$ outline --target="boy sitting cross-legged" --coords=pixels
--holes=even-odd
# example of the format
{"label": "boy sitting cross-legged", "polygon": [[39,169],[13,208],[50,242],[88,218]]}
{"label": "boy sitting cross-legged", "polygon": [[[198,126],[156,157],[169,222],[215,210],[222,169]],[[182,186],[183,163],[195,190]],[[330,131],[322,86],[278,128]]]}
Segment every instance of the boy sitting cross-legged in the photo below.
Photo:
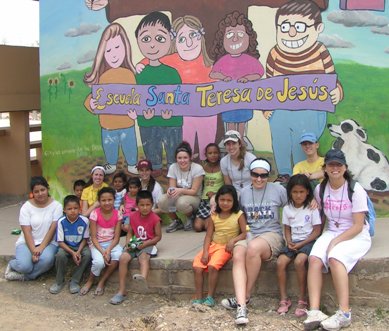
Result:
{"label": "boy sitting cross-legged", "polygon": [[152,193],[148,191],[139,191],[136,197],[137,211],[130,213],[129,217],[130,221],[130,227],[126,239],[126,243],[119,261],[119,290],[117,294],[111,298],[110,303],[115,305],[124,302],[126,295],[126,278],[128,271],[128,263],[134,258],[138,258],[140,266],[140,274],[133,275],[133,280],[138,282],[140,286],[147,289],[146,279],[148,274],[150,262],[150,257],[157,256],[157,249],[155,245],[162,239],[160,217],[152,211],[153,203]]}
{"label": "boy sitting cross-legged", "polygon": [[58,220],[57,227],[56,237],[59,245],[59,249],[56,255],[56,259],[55,263],[56,269],[56,281],[49,289],[50,293],[57,294],[61,291],[64,285],[64,280],[68,259],[71,258],[76,265],[76,268],[69,284],[69,290],[71,294],[79,293],[80,288],[79,284],[85,270],[89,264],[91,259],[91,254],[87,242],[89,235],[88,219],[80,214],[80,201],[78,197],[74,195],[67,195],[64,200],[64,213],[65,215]]}

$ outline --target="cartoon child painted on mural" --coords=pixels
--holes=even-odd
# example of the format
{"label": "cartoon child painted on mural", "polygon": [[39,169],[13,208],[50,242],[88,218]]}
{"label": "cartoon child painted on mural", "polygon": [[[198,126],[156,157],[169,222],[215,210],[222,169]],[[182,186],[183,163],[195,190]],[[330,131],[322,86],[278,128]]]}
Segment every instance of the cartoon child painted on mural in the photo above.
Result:
{"label": "cartoon child painted on mural", "polygon": [[[160,59],[160,62],[176,69],[182,79],[182,83],[189,84],[193,84],[204,83],[212,81],[209,77],[213,62],[208,55],[205,43],[205,31],[199,19],[190,15],[185,15],[174,20],[172,27],[174,32],[175,40],[171,47],[170,54]],[[214,142],[216,137],[217,123],[217,116],[205,117],[195,117],[185,116],[183,119],[183,140],[187,141],[191,146],[195,146],[195,141],[197,137],[199,151],[203,151],[209,142]],[[137,72],[143,71],[144,65],[149,63],[149,59],[144,59],[136,67]],[[203,157],[202,152],[199,156]]]}
{"label": "cartoon child painted on mural", "polygon": [[[140,51],[145,57],[149,59],[149,64],[144,68],[142,72],[136,75],[136,82],[141,85],[154,84],[181,84],[181,79],[178,73],[175,69],[160,62],[161,58],[168,54],[173,36],[171,29],[171,24],[168,16],[160,12],[152,12],[145,16],[140,22],[136,29],[135,33]],[[148,109],[143,112],[144,116],[137,116],[145,158],[151,161],[154,172],[160,172],[153,175],[157,176],[161,174],[163,149],[165,149],[168,168],[175,161],[175,150],[177,146],[182,140],[182,128],[183,120],[182,116],[171,116],[171,110],[162,111],[162,116],[154,116],[154,109]],[[134,118],[133,113],[128,115]]]}
{"label": "cartoon child painted on mural", "polygon": [[[319,7],[311,0],[291,0],[277,10],[275,19],[277,44],[270,52],[267,60],[266,69],[267,77],[296,74],[334,74],[335,70],[332,59],[326,47],[316,40],[324,28]],[[326,111],[303,110],[299,111],[277,110],[273,112],[264,112],[265,117],[268,118],[271,131],[273,152],[279,175],[276,181],[285,182],[292,173],[293,165],[303,160],[305,156],[301,148],[299,139],[304,132],[313,132],[319,139],[324,131],[327,119]],[[338,104],[343,98],[343,90],[339,80],[335,89],[330,92],[331,100],[334,105]]]}
{"label": "cartoon child painted on mural", "polygon": [[[84,81],[87,85],[112,83],[135,84],[135,69],[132,63],[131,54],[131,47],[127,36],[122,26],[116,23],[113,23],[106,27],[102,34],[98,47],[91,71],[84,76]],[[101,128],[101,134],[102,146],[107,162],[104,166],[106,174],[110,174],[116,171],[119,154],[120,147],[127,163],[127,171],[133,174],[139,174],[136,168],[137,158],[137,144],[135,131],[134,120],[125,115],[103,115],[98,115]],[[84,105],[88,111],[92,112],[98,107],[98,102],[89,94],[85,100]]]}
{"label": "cartoon child painted on mural", "polygon": [[[235,11],[227,15],[219,24],[211,53],[215,61],[210,76],[213,79],[222,80],[226,82],[233,80],[243,83],[260,79],[264,72],[262,65],[258,60],[260,55],[257,49],[258,44],[256,32],[253,30],[252,23],[245,14]],[[241,109],[222,113],[222,121],[226,124],[226,130],[235,130],[240,133],[247,146],[247,150],[253,150],[253,147],[247,136],[246,130],[247,122],[253,118],[253,110],[246,110]]]}

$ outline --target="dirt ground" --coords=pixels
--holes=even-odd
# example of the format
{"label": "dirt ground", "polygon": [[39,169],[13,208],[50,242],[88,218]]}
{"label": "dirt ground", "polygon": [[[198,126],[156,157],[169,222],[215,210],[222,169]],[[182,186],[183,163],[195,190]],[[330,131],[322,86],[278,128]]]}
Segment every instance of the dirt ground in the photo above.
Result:
{"label": "dirt ground", "polygon": [[[108,301],[115,293],[116,285],[108,285],[104,295],[97,297],[90,293],[84,297],[77,295],[71,295],[66,288],[58,295],[51,295],[48,290],[54,280],[53,275],[44,275],[38,281],[20,282],[13,282],[7,281],[3,278],[5,266],[1,266],[0,271],[0,303],[3,307],[0,311],[0,330],[21,330],[25,331],[66,330],[156,330],[164,331],[171,330],[179,331],[184,330],[224,330],[303,330],[302,321],[293,316],[293,306],[289,313],[280,317],[275,311],[277,304],[277,298],[263,297],[256,297],[252,299],[249,308],[249,317],[250,323],[245,327],[234,327],[234,312],[225,310],[220,304],[213,308],[203,307],[195,308],[190,305],[190,300],[170,300],[157,295],[142,295],[129,293],[128,298],[123,304],[116,306],[111,305]],[[353,309],[353,325],[347,330],[370,330],[375,331],[386,330],[389,323],[389,307],[369,308],[355,305]],[[219,302],[223,298],[216,298]]]}

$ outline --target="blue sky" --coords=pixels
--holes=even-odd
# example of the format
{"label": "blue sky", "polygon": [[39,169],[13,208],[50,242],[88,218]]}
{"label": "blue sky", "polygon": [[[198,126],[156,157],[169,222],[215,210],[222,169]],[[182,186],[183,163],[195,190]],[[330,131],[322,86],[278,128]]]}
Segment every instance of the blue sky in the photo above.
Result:
{"label": "blue sky", "polygon": [[[103,29],[108,24],[105,14],[105,10],[97,11],[90,11],[85,5],[83,0],[66,0],[62,1],[40,0],[40,37],[41,71],[42,75],[55,72],[59,70],[76,69],[82,69],[92,64],[88,61],[82,62],[82,58],[91,58],[95,52]],[[334,60],[350,60],[369,65],[389,67],[389,53],[384,52],[389,49],[389,34],[372,34],[370,26],[364,27],[346,27],[341,24],[334,23],[327,19],[328,14],[335,11],[339,11],[339,0],[330,0],[330,8],[322,15],[325,27],[322,37],[332,38],[336,37],[345,43],[352,44],[353,48],[336,48],[330,47],[330,52]],[[380,12],[368,11],[374,18],[381,17],[389,19],[389,0],[386,0],[386,12]],[[82,33],[76,37],[65,37],[66,32],[71,35]],[[86,30],[95,32],[90,34],[85,34]]]}

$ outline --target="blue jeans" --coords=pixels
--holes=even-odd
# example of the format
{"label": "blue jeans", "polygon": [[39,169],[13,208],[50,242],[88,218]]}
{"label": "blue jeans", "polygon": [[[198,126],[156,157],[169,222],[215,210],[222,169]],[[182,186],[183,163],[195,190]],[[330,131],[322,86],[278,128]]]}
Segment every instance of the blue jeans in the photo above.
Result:
{"label": "blue jeans", "polygon": [[113,130],[109,130],[102,128],[101,133],[103,151],[104,151],[107,162],[112,165],[116,165],[118,160],[119,154],[119,148],[121,147],[123,154],[128,165],[136,165],[138,156],[137,144],[135,131],[135,127],[133,126],[128,128]]}
{"label": "blue jeans", "polygon": [[178,144],[182,142],[182,127],[158,127],[155,126],[151,127],[140,127],[140,133],[142,141],[143,148],[145,155],[146,159],[150,161],[154,170],[162,169],[162,157],[163,149],[165,149],[167,162],[168,167],[176,161],[175,156],[175,150]]}
{"label": "blue jeans", "polygon": [[19,244],[16,248],[15,258],[9,262],[11,268],[17,272],[24,274],[27,279],[30,280],[36,279],[39,276],[53,267],[58,248],[59,247],[53,244],[49,244],[43,251],[37,263],[33,263],[32,258],[32,254],[27,245],[25,244]]}
{"label": "blue jeans", "polygon": [[300,137],[305,132],[313,132],[319,139],[324,131],[327,120],[327,113],[324,111],[317,111],[307,110],[299,111],[275,110],[270,118],[269,123],[271,131],[273,153],[277,168],[279,174],[285,174],[292,175],[293,165],[307,158],[306,157],[300,145]]}

